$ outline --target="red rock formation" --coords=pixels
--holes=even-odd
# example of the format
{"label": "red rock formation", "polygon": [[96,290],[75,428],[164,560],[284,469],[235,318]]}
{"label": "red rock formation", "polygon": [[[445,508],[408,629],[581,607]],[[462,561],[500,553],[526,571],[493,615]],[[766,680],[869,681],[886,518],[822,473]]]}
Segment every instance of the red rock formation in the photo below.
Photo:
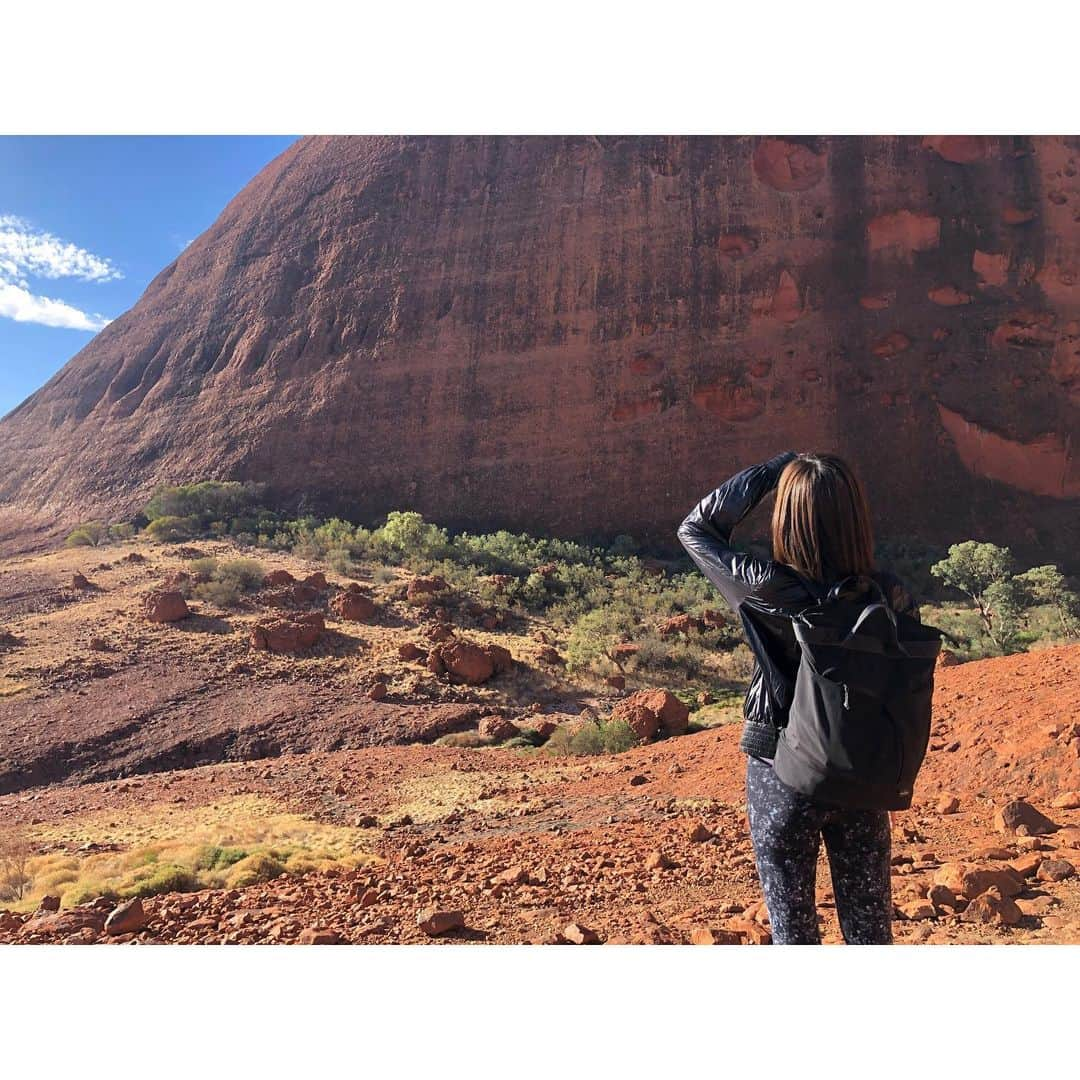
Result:
{"label": "red rock formation", "polygon": [[[727,473],[785,447],[834,450],[854,458],[866,479],[882,533],[916,534],[941,542],[976,536],[1073,563],[1080,545],[1074,469],[1080,417],[1075,343],[1080,311],[1080,141],[1072,137],[318,138],[301,140],[259,174],[148,288],[134,309],[114,321],[40,391],[0,423],[0,501],[14,513],[83,519],[124,514],[139,506],[155,484],[215,476],[268,481],[273,499],[366,520],[405,506],[452,527],[526,529],[563,535],[625,532],[674,547],[674,529],[690,505]],[[973,453],[937,405],[1016,446],[1049,446],[1053,482],[1032,480],[1029,467],[987,466],[1005,451]],[[1015,322],[1036,313],[1035,333]]]}

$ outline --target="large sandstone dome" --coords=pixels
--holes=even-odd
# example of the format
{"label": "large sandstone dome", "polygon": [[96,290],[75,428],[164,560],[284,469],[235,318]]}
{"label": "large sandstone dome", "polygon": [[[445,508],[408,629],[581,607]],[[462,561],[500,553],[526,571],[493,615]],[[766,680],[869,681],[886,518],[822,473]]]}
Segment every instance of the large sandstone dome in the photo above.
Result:
{"label": "large sandstone dome", "polygon": [[366,520],[393,508],[412,508],[451,526],[507,527],[572,535],[623,532],[667,545],[690,504],[734,469],[783,449],[830,449],[854,458],[867,482],[881,532],[943,541],[984,537],[1075,565],[1080,531],[1080,140],[1068,138],[886,137],[790,138],[363,138],[304,138],[268,166],[226,207],[218,221],[152,282],[137,305],[102,332],[44,387],[0,423],[0,502],[69,519],[133,510],[157,483],[217,477],[267,481],[280,501]]}

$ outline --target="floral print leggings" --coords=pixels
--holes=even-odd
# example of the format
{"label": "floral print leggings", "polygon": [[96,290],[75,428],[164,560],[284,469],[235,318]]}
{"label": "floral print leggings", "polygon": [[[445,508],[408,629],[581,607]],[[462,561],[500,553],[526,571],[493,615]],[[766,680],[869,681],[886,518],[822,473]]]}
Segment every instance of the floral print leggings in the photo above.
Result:
{"label": "floral print leggings", "polygon": [[820,839],[825,838],[838,917],[846,944],[892,944],[891,870],[889,814],[885,811],[842,810],[819,806],[779,781],[770,762],[748,755],[747,776],[747,810],[756,863],[770,920],[774,944],[820,944],[815,897],[816,870]]}

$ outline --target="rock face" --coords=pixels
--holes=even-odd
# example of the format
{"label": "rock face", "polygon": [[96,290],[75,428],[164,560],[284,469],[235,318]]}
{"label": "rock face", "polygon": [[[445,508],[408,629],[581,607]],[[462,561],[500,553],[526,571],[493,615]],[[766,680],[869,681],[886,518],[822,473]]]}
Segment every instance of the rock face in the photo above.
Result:
{"label": "rock face", "polygon": [[110,324],[51,381],[0,423],[0,503],[55,515],[114,516],[136,508],[155,484],[215,476],[268,481],[275,499],[363,519],[406,506],[449,526],[521,528],[564,535],[626,532],[675,547],[673,531],[692,503],[729,471],[788,447],[832,449],[854,458],[866,479],[881,531],[939,541],[978,537],[1074,565],[1080,537],[1080,138],[936,137],[716,137],[310,138],[301,140],[263,170],[148,288],[136,307]]}

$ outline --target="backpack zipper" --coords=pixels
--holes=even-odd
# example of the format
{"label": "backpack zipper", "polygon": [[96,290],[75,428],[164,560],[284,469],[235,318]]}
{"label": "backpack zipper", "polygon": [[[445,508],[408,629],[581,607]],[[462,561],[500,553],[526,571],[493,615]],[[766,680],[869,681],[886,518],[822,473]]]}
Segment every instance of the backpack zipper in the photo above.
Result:
{"label": "backpack zipper", "polygon": [[843,696],[843,706],[845,710],[849,709],[849,689],[847,683],[842,683],[844,693]]}

